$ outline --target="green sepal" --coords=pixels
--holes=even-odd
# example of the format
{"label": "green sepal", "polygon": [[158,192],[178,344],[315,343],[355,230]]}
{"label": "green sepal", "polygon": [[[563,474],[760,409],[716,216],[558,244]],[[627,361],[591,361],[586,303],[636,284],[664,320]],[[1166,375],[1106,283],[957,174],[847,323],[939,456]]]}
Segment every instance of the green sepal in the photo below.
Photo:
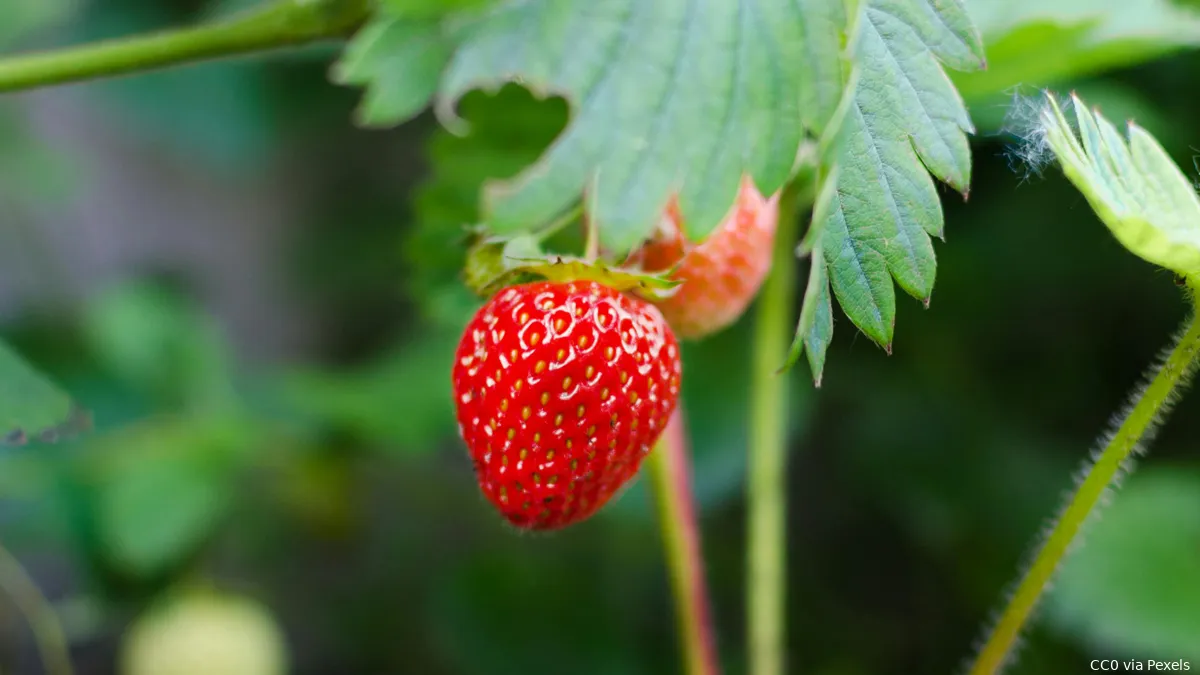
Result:
{"label": "green sepal", "polygon": [[477,240],[470,248],[464,273],[465,282],[477,294],[487,297],[508,286],[542,280],[563,283],[574,281],[594,281],[622,292],[630,293],[651,301],[662,301],[674,295],[682,281],[671,278],[676,268],[657,273],[648,273],[641,270],[613,265],[603,261],[589,261],[582,258],[557,255],[546,255],[542,250],[537,238],[531,235],[519,235],[514,237],[484,237]]}
{"label": "green sepal", "polygon": [[486,297],[494,292],[498,280],[509,277],[519,268],[517,261],[522,259],[542,257],[542,251],[538,239],[529,234],[512,237],[489,236],[480,234],[469,248],[464,269],[464,280],[468,287],[478,294]]}

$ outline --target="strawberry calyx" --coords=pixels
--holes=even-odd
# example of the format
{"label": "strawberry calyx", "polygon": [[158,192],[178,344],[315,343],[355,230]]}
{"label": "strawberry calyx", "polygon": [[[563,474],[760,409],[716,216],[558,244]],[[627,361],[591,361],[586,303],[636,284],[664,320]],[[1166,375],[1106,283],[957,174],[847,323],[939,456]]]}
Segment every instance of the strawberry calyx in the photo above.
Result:
{"label": "strawberry calyx", "polygon": [[464,272],[465,283],[480,296],[487,297],[508,286],[542,280],[563,283],[574,281],[594,281],[619,291],[633,294],[650,301],[664,300],[675,294],[681,281],[670,278],[674,268],[650,274],[636,268],[613,265],[603,261],[592,261],[579,257],[544,254],[537,237],[526,234],[512,237],[482,236],[470,247]]}

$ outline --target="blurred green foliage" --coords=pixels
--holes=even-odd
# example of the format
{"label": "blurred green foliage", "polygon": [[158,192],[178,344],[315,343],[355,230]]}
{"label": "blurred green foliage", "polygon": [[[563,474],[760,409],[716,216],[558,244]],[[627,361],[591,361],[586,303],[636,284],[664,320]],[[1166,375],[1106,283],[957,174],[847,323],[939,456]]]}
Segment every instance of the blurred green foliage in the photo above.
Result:
{"label": "blurred green foliage", "polygon": [[[511,87],[460,102],[468,133],[455,137],[426,116],[395,132],[353,130],[354,95],[324,82],[325,60],[301,57],[216,64],[37,95],[37,104],[82,106],[114,142],[140,143],[164,166],[185,166],[223,186],[266,177],[282,182],[294,217],[278,246],[289,265],[263,260],[253,281],[290,288],[317,328],[301,352],[267,360],[253,330],[235,337],[197,284],[168,283],[131,265],[116,280],[96,278],[84,300],[51,308],[5,305],[3,336],[95,414],[96,433],[53,445],[0,448],[0,541],[15,551],[59,606],[96,605],[97,619],[68,623],[79,673],[113,673],[115,646],[132,616],[175,584],[202,577],[261,598],[283,624],[297,673],[616,674],[675,672],[676,654],[667,581],[645,491],[640,482],[594,520],[557,535],[523,536],[503,527],[478,494],[454,429],[447,368],[459,328],[476,303],[458,281],[464,239],[485,181],[512,176],[540,154],[566,123],[567,106]],[[789,650],[794,671],[826,675],[954,672],[1102,430],[1183,316],[1172,278],[1127,255],[1057,172],[1038,177],[1010,159],[1017,137],[1000,133],[1009,95],[960,79],[980,128],[970,203],[946,197],[947,245],[938,245],[939,277],[930,309],[901,300],[893,357],[845,329],[830,350],[821,391],[794,373],[790,486]],[[1190,658],[1200,640],[1197,622],[1200,394],[1183,400],[1137,475],[1122,489],[1065,572],[1014,673],[1048,675],[1084,671],[1092,658]],[[1060,59],[1080,23],[1069,17],[1042,35],[1013,12],[997,31],[979,14],[1005,82],[1076,88],[1114,119],[1133,114],[1187,168],[1200,140],[1194,121],[1200,62],[1192,51],[1142,64],[1163,50],[1131,49],[1121,38],[1123,3],[1097,6],[1087,49],[1114,49],[1103,60]],[[729,673],[742,673],[743,478],[750,319],[685,350],[685,396],[720,647]],[[53,208],[86,190],[88,181],[70,177],[91,151],[56,145],[21,97],[0,100],[0,199],[20,197],[21,209],[0,209],[0,243],[33,212],[64,220],[81,216]],[[51,37],[64,42],[193,19],[217,10],[197,1],[87,3]],[[0,639],[0,670],[37,673],[23,633]],[[1150,3],[1168,25],[1163,33],[1179,37],[1190,25],[1162,3]],[[1002,65],[1004,54],[1055,70],[1029,71]],[[53,146],[59,160],[31,160]]]}
{"label": "blurred green foliage", "polygon": [[1195,545],[1200,539],[1200,476],[1193,466],[1163,466],[1135,474],[1115,497],[1080,553],[1070,561],[1049,602],[1055,622],[1075,632],[1096,649],[1117,653],[1162,654],[1195,662],[1200,659],[1200,611],[1200,561]]}
{"label": "blurred green foliage", "polygon": [[7,45],[21,41],[68,16],[75,3],[71,0],[47,0],[40,2],[24,2],[11,5],[5,7],[5,22],[0,25],[0,45]]}
{"label": "blurred green foliage", "polygon": [[1193,6],[1169,0],[1140,0],[1136,2],[1095,2],[1091,0],[1058,0],[1052,3],[1026,0],[1001,4],[982,0],[968,0],[967,4],[987,43],[988,68],[982,71],[954,75],[954,79],[961,93],[968,98],[999,93],[1017,85],[1032,86],[1056,84],[1072,76],[1089,75],[1111,67],[1141,62],[1181,49],[1200,45],[1200,15]]}
{"label": "blurred green foliage", "polygon": [[3,389],[0,395],[6,403],[0,416],[0,441],[7,445],[19,445],[31,438],[38,438],[55,433],[56,429],[71,417],[73,404],[67,395],[34,370],[18,355],[5,345],[0,344],[0,372],[4,372]]}

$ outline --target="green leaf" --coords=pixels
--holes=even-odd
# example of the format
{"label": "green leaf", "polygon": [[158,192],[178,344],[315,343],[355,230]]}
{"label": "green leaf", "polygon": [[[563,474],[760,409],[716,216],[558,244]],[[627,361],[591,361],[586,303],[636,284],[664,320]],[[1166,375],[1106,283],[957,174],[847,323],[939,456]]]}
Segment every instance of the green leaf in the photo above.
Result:
{"label": "green leaf", "polygon": [[[841,136],[836,193],[815,226],[820,228],[822,252],[831,288],[849,319],[869,337],[890,350],[895,320],[895,297],[892,278],[909,294],[927,302],[934,286],[936,262],[930,236],[942,235],[943,216],[932,174],[965,194],[970,183],[971,157],[965,134],[974,130],[962,101],[941,67],[977,68],[984,64],[980,39],[958,1],[936,2],[925,0],[868,0],[859,23],[856,57],[863,65],[851,106],[838,132]],[[832,327],[825,322],[811,325],[797,337],[818,347],[827,344]],[[806,299],[806,304],[817,303],[824,288],[818,282],[810,286],[817,299]],[[815,365],[823,365],[823,351],[815,359]]]}
{"label": "green leaf", "polygon": [[974,104],[981,106],[1007,98],[1011,88],[1019,85],[1043,86],[1114,67],[1127,67],[1182,48],[1200,46],[1200,13],[1169,0],[1054,0],[1018,0],[1001,3],[987,0],[967,0],[966,4],[983,32],[987,46],[988,67],[986,71],[955,75],[954,79],[963,95]]}
{"label": "green leaf", "polygon": [[140,467],[124,476],[106,492],[100,506],[99,516],[102,536],[110,547],[110,552],[116,562],[139,573],[152,573],[174,560],[177,555],[188,551],[204,537],[221,514],[230,495],[224,485],[212,475],[198,471],[185,461],[162,461]]}
{"label": "green leaf", "polygon": [[452,53],[453,43],[444,33],[440,21],[427,18],[398,18],[386,16],[370,23],[357,34],[331,72],[331,79],[342,85],[368,86],[366,95],[357,113],[357,120],[360,125],[370,127],[388,127],[411,118],[424,109],[437,88],[440,75]]}
{"label": "green leaf", "polygon": [[1072,555],[1063,568],[1047,600],[1047,615],[1053,625],[1080,636],[1095,648],[1139,658],[1149,657],[1161,660],[1200,659],[1200,556],[1195,555],[1200,543],[1200,476],[1193,471],[1159,469],[1139,471],[1115,496],[1101,519],[1092,524],[1084,547]]}
{"label": "green leaf", "polygon": [[[572,105],[572,122],[539,161],[516,179],[489,186],[485,196],[485,220],[495,233],[504,235],[536,229],[564,211],[586,191],[604,246],[617,258],[649,236],[671,194],[678,193],[689,235],[699,240],[721,221],[733,202],[743,174],[750,173],[763,193],[773,193],[789,177],[806,127],[818,134],[839,100],[843,82],[840,48],[846,23],[843,0],[745,0],[707,4],[692,0],[534,0],[502,3],[477,17],[456,16],[441,25],[460,44],[443,76],[437,105],[442,117],[453,124],[453,108],[467,91],[516,81],[538,93],[563,95]],[[354,68],[360,76],[343,81],[369,85],[365,110],[371,111],[389,87],[408,78],[425,90],[432,80],[423,64],[411,69],[402,54],[414,48],[412,39],[374,48],[373,61],[397,64],[392,69]],[[360,33],[346,59],[352,62],[378,42],[382,29],[377,22]],[[398,122],[416,110],[415,105],[388,107],[388,115],[362,114],[374,123]]]}
{"label": "green leaf", "polygon": [[0,341],[0,445],[25,443],[30,440],[52,442],[66,435],[84,430],[90,426],[90,415],[76,407],[68,395],[30,366],[4,343]]}
{"label": "green leaf", "polygon": [[231,380],[232,370],[224,339],[215,321],[187,299],[152,284],[133,282],[106,289],[92,301],[86,315],[85,332],[98,359],[115,375],[145,393],[176,405],[222,407],[235,403]]}
{"label": "green leaf", "polygon": [[[455,127],[453,108],[464,93],[516,81],[541,95],[562,95],[573,108],[570,124],[535,165],[514,179],[487,186],[483,218],[494,234],[511,235],[540,228],[586,193],[588,213],[596,216],[603,245],[618,258],[649,236],[669,196],[677,192],[689,236],[702,239],[729,210],[742,175],[749,173],[764,193],[774,192],[791,175],[806,131],[822,138],[822,148],[836,148],[842,170],[827,221],[818,223],[830,286],[853,322],[882,345],[891,342],[895,310],[893,278],[909,293],[926,301],[932,290],[936,265],[929,234],[942,234],[942,212],[931,174],[965,193],[969,184],[971,160],[965,133],[973,129],[964,105],[941,67],[976,68],[983,64],[983,45],[959,0],[873,0],[868,2],[759,0],[704,4],[694,0],[533,0],[501,3],[482,15],[458,14],[440,25],[458,46],[442,75],[436,106],[443,120]],[[844,98],[851,70],[844,44],[864,66],[853,99]],[[353,80],[371,89],[406,76],[397,66],[383,80],[380,71]],[[379,27],[358,35],[348,59],[378,41]],[[422,69],[413,78],[426,88],[432,78]],[[378,49],[377,60],[404,45]],[[377,122],[402,122],[400,113]]]}
{"label": "green leaf", "polygon": [[[800,315],[788,358],[782,369],[787,371],[797,362],[802,352],[807,355],[814,384],[818,388],[822,381],[825,356],[833,335],[832,301],[829,286],[828,269],[823,252],[824,224],[828,222],[828,214],[836,197],[837,165],[820,176],[818,189],[812,213],[813,225],[800,244],[800,251],[806,252],[810,260],[809,276],[804,296]],[[853,97],[853,90],[847,90],[848,97]]]}
{"label": "green leaf", "polygon": [[[442,88],[440,105],[447,109],[463,92],[519,74],[533,89],[563,94],[573,104],[574,120],[539,163],[513,182],[491,188],[485,198],[491,226],[498,232],[516,231],[552,218],[595,181],[589,211],[600,225],[601,242],[618,257],[649,236],[671,193],[678,190],[681,212],[690,236],[699,240],[718,224],[733,202],[742,174],[751,173],[763,194],[775,192],[789,175],[803,132],[796,100],[816,99],[821,73],[804,67],[808,48],[821,53],[807,30],[829,29],[828,43],[834,45],[843,21],[827,21],[807,26],[796,3],[766,0],[706,4],[680,0],[607,0],[582,3],[551,2],[511,3],[480,27],[455,57]],[[832,80],[830,100],[836,101],[841,78]]]}
{"label": "green leaf", "polygon": [[1068,179],[1082,192],[1096,213],[1120,242],[1135,255],[1186,277],[1200,276],[1200,200],[1190,182],[1152,136],[1134,123],[1128,125],[1128,140],[1104,117],[1090,111],[1080,99],[1072,97],[1071,101],[1078,130],[1073,129],[1053,96],[1048,93],[1038,121],[1038,136],[1044,138]]}
{"label": "green leaf", "polygon": [[832,339],[833,330],[832,303],[829,285],[827,268],[821,257],[823,253],[818,249],[814,254],[814,261],[810,270],[810,276],[806,292],[804,309],[808,309],[811,297],[812,319],[803,332],[798,332],[797,336],[803,336],[805,353],[809,362],[815,385],[820,387],[827,349]]}
{"label": "green leaf", "polygon": [[492,96],[477,91],[465,97],[459,107],[470,132],[460,137],[440,127],[427,140],[426,155],[430,170],[426,181],[416,189],[413,201],[414,222],[405,239],[405,257],[411,272],[410,293],[421,306],[423,315],[439,325],[460,329],[481,302],[464,285],[462,280],[469,226],[480,221],[479,196],[487,181],[513,176],[539,156],[566,124],[568,111],[561,100],[538,101],[525,90],[515,86],[507,86]]}

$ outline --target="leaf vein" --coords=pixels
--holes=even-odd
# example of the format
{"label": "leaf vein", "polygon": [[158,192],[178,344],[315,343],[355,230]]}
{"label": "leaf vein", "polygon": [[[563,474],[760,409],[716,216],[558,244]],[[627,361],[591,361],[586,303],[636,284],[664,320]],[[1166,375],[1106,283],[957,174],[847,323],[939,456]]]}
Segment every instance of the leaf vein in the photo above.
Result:
{"label": "leaf vein", "polygon": [[[875,288],[862,262],[868,251],[879,255],[883,255],[870,242],[866,241],[861,242],[864,249],[860,249],[858,239],[849,232],[849,220],[846,216],[842,203],[845,194],[839,188],[838,193],[838,202],[836,210],[831,214],[831,218],[840,220],[841,230],[846,232],[842,242],[842,250],[837,251],[836,258],[842,258],[841,253],[848,247],[851,253],[849,261],[855,273],[858,282],[864,285],[871,300],[870,310],[876,322],[883,325],[883,314],[875,293]],[[826,262],[832,269],[831,274],[836,273],[836,268],[827,257]]]}
{"label": "leaf vein", "polygon": [[[958,172],[961,176],[964,172],[953,149],[944,136],[938,124],[939,121],[952,123],[957,131],[959,127],[958,121],[952,118],[936,114],[928,108],[920,90],[913,81],[910,74],[893,51],[889,40],[885,39],[880,29],[873,19],[867,22],[885,47],[885,51],[904,85],[919,104],[921,113],[928,121],[930,127],[935,130],[933,135],[941,149],[955,164]],[[911,26],[898,17],[883,10],[872,7],[868,11],[868,16],[875,11],[895,18],[906,26],[911,32]],[[919,151],[920,147],[914,135],[910,133],[913,142]],[[926,52],[929,58],[935,58],[931,51],[925,46]],[[919,40],[919,36],[913,31],[915,37]]]}
{"label": "leaf vein", "polygon": [[955,30],[946,20],[942,13],[932,0],[922,0],[931,10],[938,23],[944,28],[946,33],[950,35],[970,52],[974,53],[974,48],[972,44]]}
{"label": "leaf vein", "polygon": [[856,113],[860,118],[864,127],[868,132],[864,134],[868,151],[883,184],[883,195],[895,225],[896,235],[909,255],[905,257],[905,262],[909,264],[913,273],[925,283],[925,276],[917,263],[918,255],[910,234],[905,227],[905,220],[895,197],[895,193],[892,186],[892,181],[887,172],[887,165],[883,160],[880,153],[873,127],[868,121],[867,116],[862,110],[861,106],[856,103],[855,108]]}
{"label": "leaf vein", "polygon": [[667,82],[656,106],[648,130],[649,145],[638,153],[618,194],[626,194],[638,176],[647,159],[652,155],[652,150],[660,146],[662,138],[668,135],[661,132],[671,116],[665,113],[671,110],[672,93],[678,90],[682,74],[684,70],[683,66],[692,50],[695,37],[700,31],[694,30],[696,18],[699,14],[697,0],[686,0],[687,10],[682,22],[684,26],[680,48],[676,50]]}

